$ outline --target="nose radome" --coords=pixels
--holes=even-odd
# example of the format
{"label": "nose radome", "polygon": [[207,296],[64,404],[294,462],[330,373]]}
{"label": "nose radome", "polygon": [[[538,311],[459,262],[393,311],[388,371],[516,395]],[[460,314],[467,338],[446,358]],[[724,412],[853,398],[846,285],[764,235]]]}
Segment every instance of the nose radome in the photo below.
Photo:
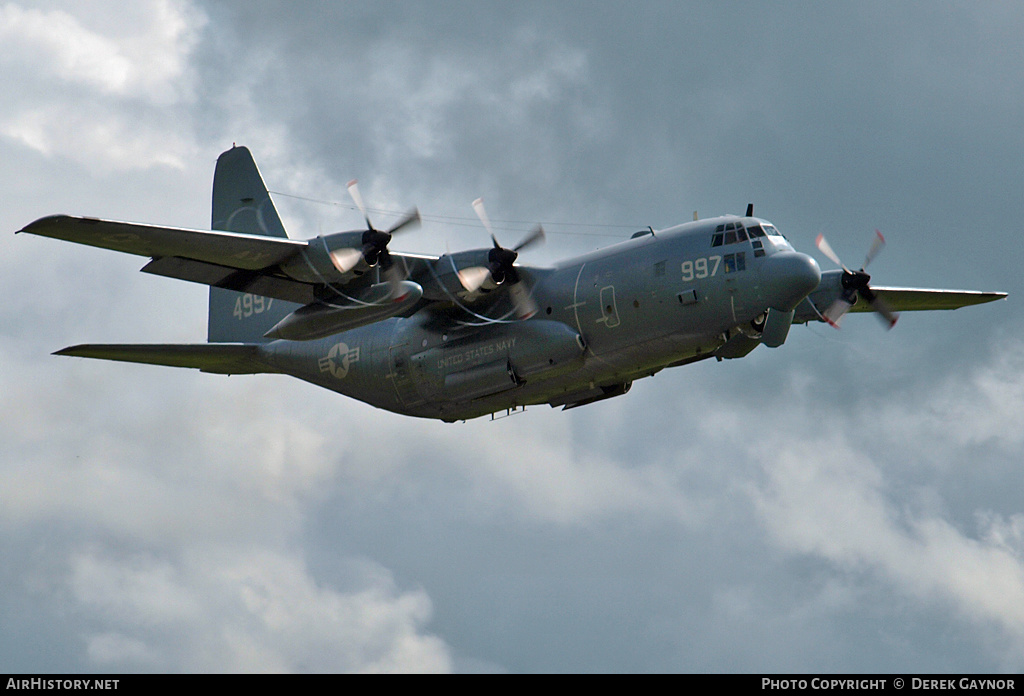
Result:
{"label": "nose radome", "polygon": [[770,306],[783,311],[794,309],[799,302],[818,287],[821,277],[821,271],[817,262],[810,256],[797,252],[781,252],[771,256],[765,265],[766,277],[763,279],[772,302]]}

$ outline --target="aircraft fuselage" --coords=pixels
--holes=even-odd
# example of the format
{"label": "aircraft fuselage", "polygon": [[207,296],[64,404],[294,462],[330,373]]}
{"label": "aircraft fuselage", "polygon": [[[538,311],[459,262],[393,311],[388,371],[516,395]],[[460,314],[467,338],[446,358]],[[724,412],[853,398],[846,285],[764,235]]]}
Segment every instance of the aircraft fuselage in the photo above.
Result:
{"label": "aircraft fuselage", "polygon": [[[664,368],[713,356],[730,342],[748,340],[752,349],[769,310],[787,313],[819,285],[820,271],[812,257],[797,253],[765,220],[729,216],[690,223],[658,232],[650,232],[547,269],[523,269],[538,312],[528,320],[517,320],[506,297],[483,312],[453,294],[446,309],[426,308],[408,317],[392,318],[314,341],[274,341],[261,348],[266,360],[281,371],[390,411],[421,417],[461,420],[533,404],[579,405],[626,392],[633,380],[654,374]],[[772,234],[724,242],[725,230],[715,230],[740,222],[745,229],[772,230]],[[446,257],[411,276],[424,285],[440,283]]]}

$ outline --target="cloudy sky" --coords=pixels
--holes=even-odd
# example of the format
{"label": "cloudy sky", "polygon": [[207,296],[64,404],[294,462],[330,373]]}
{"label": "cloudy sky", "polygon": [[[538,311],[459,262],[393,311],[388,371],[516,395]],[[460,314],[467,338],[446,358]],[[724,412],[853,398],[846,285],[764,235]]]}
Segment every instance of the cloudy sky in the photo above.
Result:
{"label": "cloudy sky", "polygon": [[[1017,2],[960,3],[448,2],[288,3],[179,0],[0,2],[0,291],[0,582],[0,672],[249,671],[983,672],[1024,670],[1024,350],[1019,215],[1024,177],[1024,13]],[[206,292],[203,287],[138,273],[138,258],[12,233],[37,217],[58,212],[207,228],[213,163],[234,141],[252,148],[294,238],[360,226],[343,188],[355,176],[371,206],[393,212],[418,204],[427,222],[395,248],[434,253],[486,244],[468,203],[482,195],[503,239],[543,221],[550,243],[523,259],[541,265],[624,238],[637,229],[755,207],[807,252],[820,231],[856,266],[878,227],[890,243],[871,268],[877,284],[1006,290],[1009,300],[955,312],[906,315],[891,333],[868,315],[850,316],[841,330],[796,327],[781,349],[760,348],[744,360],[676,368],[635,384],[629,395],[565,413],[542,406],[505,420],[448,425],[400,417],[281,376],[223,377],[188,371],[51,357],[51,351],[81,342],[196,342],[205,338]]]}

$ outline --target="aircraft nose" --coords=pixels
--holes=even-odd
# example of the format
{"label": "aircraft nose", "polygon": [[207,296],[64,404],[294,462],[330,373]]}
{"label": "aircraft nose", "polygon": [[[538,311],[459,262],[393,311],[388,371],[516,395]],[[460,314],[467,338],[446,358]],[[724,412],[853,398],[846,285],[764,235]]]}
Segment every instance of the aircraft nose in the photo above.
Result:
{"label": "aircraft nose", "polygon": [[820,267],[813,257],[797,252],[780,252],[769,257],[764,267],[763,285],[766,289],[770,306],[781,311],[788,311],[795,308],[797,304],[818,287],[821,277]]}

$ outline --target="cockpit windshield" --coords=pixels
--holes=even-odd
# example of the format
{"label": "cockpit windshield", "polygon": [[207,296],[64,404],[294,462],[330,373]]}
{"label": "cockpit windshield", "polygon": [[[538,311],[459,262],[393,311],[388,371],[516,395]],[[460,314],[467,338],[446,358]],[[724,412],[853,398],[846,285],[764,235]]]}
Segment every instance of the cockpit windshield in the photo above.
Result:
{"label": "cockpit windshield", "polygon": [[717,226],[712,239],[712,246],[714,247],[738,243],[749,240],[746,230],[740,222],[729,222]]}
{"label": "cockpit windshield", "polygon": [[711,247],[725,246],[750,241],[754,247],[756,257],[765,255],[762,238],[769,237],[779,238],[776,243],[784,243],[785,237],[770,223],[757,222],[745,226],[740,222],[726,222],[718,225],[713,233]]}

